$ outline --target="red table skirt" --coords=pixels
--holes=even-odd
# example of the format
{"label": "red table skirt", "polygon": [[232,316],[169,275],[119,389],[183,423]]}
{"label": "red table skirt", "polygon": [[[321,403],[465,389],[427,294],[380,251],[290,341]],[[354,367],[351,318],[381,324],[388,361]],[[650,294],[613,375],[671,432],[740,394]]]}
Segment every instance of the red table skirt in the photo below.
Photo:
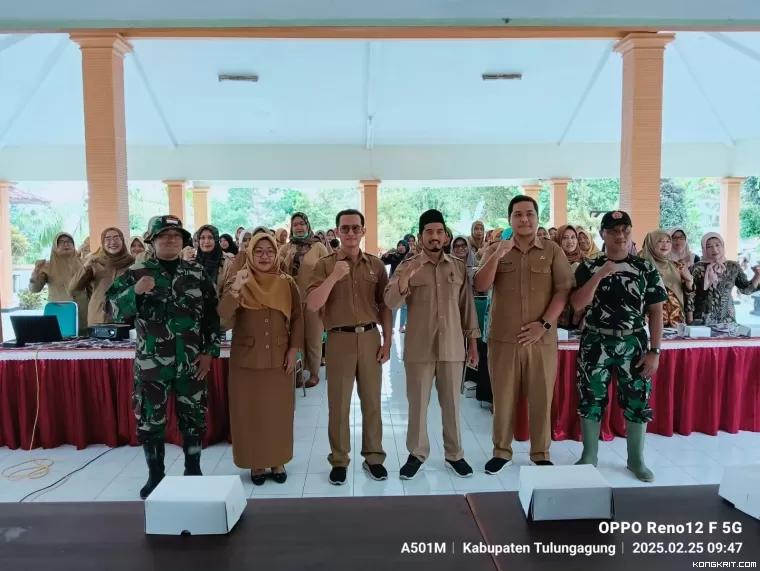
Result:
{"label": "red table skirt", "polygon": [[[654,377],[651,404],[655,420],[648,425],[649,432],[667,436],[697,432],[714,435],[720,430],[735,433],[740,430],[760,432],[760,346],[725,347],[663,350],[658,373]],[[129,359],[94,359],[90,360],[38,360],[40,406],[33,447],[53,448],[65,444],[83,448],[91,444],[105,444],[112,447],[136,444],[135,421],[131,406],[133,360]],[[34,360],[0,360],[0,446],[28,449],[35,421],[37,385]],[[553,440],[580,439],[580,425],[577,414],[576,351],[562,349],[559,353],[559,371],[552,408]],[[208,428],[203,445],[230,440],[226,383],[228,360],[215,358],[209,380]],[[603,424],[602,436],[606,440],[625,435],[625,421],[616,401],[616,392],[613,379],[609,405]],[[527,406],[523,399],[517,415],[515,437],[519,440],[529,439]],[[167,442],[181,445],[173,404],[170,400]]]}

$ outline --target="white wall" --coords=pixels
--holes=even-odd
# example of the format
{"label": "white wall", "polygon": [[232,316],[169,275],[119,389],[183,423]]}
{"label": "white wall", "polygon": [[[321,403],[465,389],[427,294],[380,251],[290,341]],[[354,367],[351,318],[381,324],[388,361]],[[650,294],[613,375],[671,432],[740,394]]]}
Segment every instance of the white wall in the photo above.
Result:
{"label": "white wall", "polygon": [[[557,177],[586,178],[619,176],[620,145],[614,143],[593,144],[460,145],[444,146],[393,146],[377,147],[370,151],[361,146],[297,145],[201,145],[180,146],[176,149],[148,146],[130,147],[128,151],[128,172],[130,180],[159,180],[177,178],[190,180],[299,181],[324,181],[369,179],[414,181],[535,179]],[[663,177],[701,177],[746,176],[760,173],[760,140],[739,142],[734,148],[718,144],[668,144],[663,147]],[[23,181],[86,181],[86,171],[84,147],[66,147],[7,147],[0,152],[0,180]]]}

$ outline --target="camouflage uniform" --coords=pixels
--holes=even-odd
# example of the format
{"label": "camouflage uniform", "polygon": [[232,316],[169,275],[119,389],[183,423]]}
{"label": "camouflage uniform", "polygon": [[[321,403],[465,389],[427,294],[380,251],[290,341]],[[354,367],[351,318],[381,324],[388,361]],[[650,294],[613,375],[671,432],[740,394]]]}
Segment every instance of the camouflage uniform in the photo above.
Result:
{"label": "camouflage uniform", "polygon": [[[601,281],[595,293],[592,304],[586,314],[586,326],[582,334],[577,364],[577,384],[580,396],[579,409],[580,416],[597,422],[601,420],[608,402],[608,388],[612,370],[617,372],[618,401],[628,421],[634,423],[646,423],[652,420],[652,411],[648,404],[651,391],[651,380],[641,376],[635,364],[647,352],[649,343],[645,327],[645,309],[647,305],[666,301],[668,296],[659,273],[652,263],[639,257],[631,256],[619,263],[617,272]],[[575,276],[578,288],[582,287],[609,259],[602,253],[597,258],[584,261],[576,270]]]}
{"label": "camouflage uniform", "polygon": [[[163,477],[164,439],[167,421],[166,412],[169,395],[174,390],[179,429],[183,436],[186,475],[200,475],[200,458],[201,440],[206,428],[205,414],[207,409],[207,380],[193,378],[199,367],[192,362],[202,353],[216,357],[220,355],[220,322],[217,312],[217,297],[215,287],[199,264],[182,260],[162,261],[154,256],[132,266],[116,280],[106,294],[105,311],[116,323],[134,319],[137,336],[132,404],[137,421],[137,438],[144,448],[152,478],[140,494],[145,498]],[[154,239],[160,232],[172,229],[180,231],[185,239],[189,236],[177,218],[165,216],[154,221],[150,239]],[[135,284],[146,275],[156,281],[153,290],[142,295],[135,294]]]}

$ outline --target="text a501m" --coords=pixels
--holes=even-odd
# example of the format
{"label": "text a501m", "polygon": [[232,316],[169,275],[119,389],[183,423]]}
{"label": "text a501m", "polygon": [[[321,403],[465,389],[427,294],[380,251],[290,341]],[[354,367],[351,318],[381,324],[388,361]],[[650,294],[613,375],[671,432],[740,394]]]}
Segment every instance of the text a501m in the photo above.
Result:
{"label": "text a501m", "polygon": [[402,545],[401,552],[403,554],[446,554],[449,552],[447,543],[443,542],[406,542]]}

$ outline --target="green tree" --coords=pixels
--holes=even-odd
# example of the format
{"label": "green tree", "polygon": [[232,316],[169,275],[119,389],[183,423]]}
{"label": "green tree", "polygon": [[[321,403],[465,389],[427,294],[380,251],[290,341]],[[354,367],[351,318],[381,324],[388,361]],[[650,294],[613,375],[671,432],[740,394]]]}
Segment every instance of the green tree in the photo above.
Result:
{"label": "green tree", "polygon": [[580,179],[571,181],[568,185],[568,220],[570,224],[579,225],[594,232],[599,228],[600,217],[602,213],[618,208],[620,193],[619,179]]}
{"label": "green tree", "polygon": [[742,186],[741,195],[740,226],[740,236],[743,238],[755,238],[760,236],[760,179],[754,176],[746,178]]}
{"label": "green tree", "polygon": [[14,264],[21,264],[27,262],[27,257],[32,249],[28,239],[17,226],[11,224],[11,247],[12,259]]}

